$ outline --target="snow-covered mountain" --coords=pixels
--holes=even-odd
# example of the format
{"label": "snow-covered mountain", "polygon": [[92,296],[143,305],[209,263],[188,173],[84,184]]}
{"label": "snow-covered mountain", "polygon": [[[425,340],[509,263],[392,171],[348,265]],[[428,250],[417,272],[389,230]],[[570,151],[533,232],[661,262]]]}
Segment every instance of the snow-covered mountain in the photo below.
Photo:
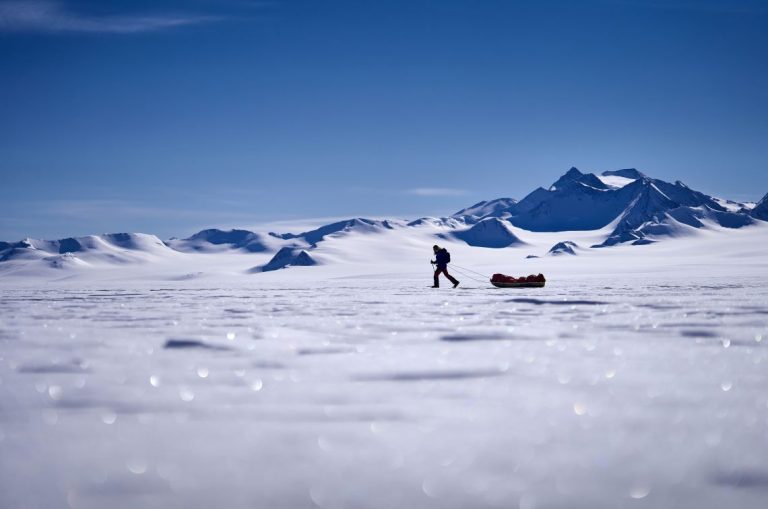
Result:
{"label": "snow-covered mountain", "polygon": [[249,272],[267,272],[285,268],[292,266],[310,266],[319,264],[316,260],[303,249],[292,247],[282,247],[268,263],[252,268]]}
{"label": "snow-covered mountain", "polygon": [[576,255],[576,251],[574,251],[580,247],[577,244],[571,241],[564,241],[556,244],[548,251],[548,255],[553,256],[558,256],[566,254],[569,255]]}
{"label": "snow-covered mountain", "polygon": [[0,262],[23,261],[37,261],[50,267],[85,266],[92,264],[120,264],[149,262],[155,259],[165,258],[177,253],[155,236],[139,233],[117,233],[51,240],[25,239],[15,243],[3,242],[0,246]]}
{"label": "snow-covered mountain", "polygon": [[250,231],[235,229],[227,231],[216,229],[208,229],[197,233],[186,239],[179,240],[173,239],[166,242],[166,244],[176,250],[186,252],[213,252],[221,250],[216,248],[233,249],[241,249],[248,252],[262,252],[270,250],[268,244],[264,239],[264,236]]}
{"label": "snow-covered mountain", "polygon": [[401,224],[396,222],[388,220],[381,221],[362,218],[355,218],[347,220],[336,222],[313,230],[297,234],[287,233],[281,234],[270,232],[269,235],[284,240],[299,240],[313,246],[322,241],[329,235],[341,235],[355,232],[360,233],[376,233],[384,229],[390,230]]}
{"label": "snow-covered mountain", "polygon": [[454,217],[464,219],[468,218],[485,217],[491,216],[496,217],[503,217],[504,213],[509,210],[517,204],[517,200],[510,198],[500,198],[494,200],[478,202],[470,207],[461,210],[454,214]]}
{"label": "snow-covered mountain", "polygon": [[751,216],[759,220],[768,221],[768,194],[766,194],[756,205],[750,212]]}
{"label": "snow-covered mountain", "polygon": [[511,226],[508,222],[496,217],[487,217],[477,222],[470,227],[443,235],[443,237],[453,237],[462,240],[471,246],[490,248],[502,248],[525,244],[515,234],[512,230]]}
{"label": "snow-covered mountain", "polygon": [[[644,244],[666,237],[686,234],[688,227],[697,229],[712,225],[728,228],[739,228],[751,224],[755,215],[754,208],[751,214],[742,203],[736,208],[723,206],[720,200],[691,189],[681,182],[670,183],[649,177],[635,169],[608,171],[599,176],[572,168],[547,189],[538,188],[520,201],[482,215],[474,215],[470,220],[480,220],[490,217],[499,217],[522,229],[535,232],[576,231],[597,230],[612,225],[612,231],[598,246],[603,247],[628,242]],[[453,217],[465,217],[465,210],[456,213]]]}
{"label": "snow-covered mountain", "polygon": [[[68,269],[78,271],[130,265],[156,266],[160,272],[191,266],[188,272],[174,277],[185,279],[196,277],[216,264],[241,273],[267,272],[293,266],[359,263],[373,265],[421,256],[426,246],[442,241],[469,248],[486,248],[490,250],[528,248],[519,258],[536,259],[529,249],[547,248],[559,242],[548,254],[574,254],[577,248],[583,256],[595,251],[586,248],[649,244],[666,239],[696,236],[699,231],[725,232],[768,221],[768,194],[756,204],[733,202],[695,191],[679,181],[672,183],[650,177],[633,168],[604,172],[598,175],[571,168],[547,188],[539,187],[519,201],[508,197],[482,201],[446,217],[425,217],[408,222],[403,220],[353,218],[299,233],[258,232],[242,229],[206,229],[184,239],[171,239],[164,242],[152,235],[136,233],[106,234],[56,240],[27,239],[17,242],[0,242],[0,275],[26,275]],[[578,240],[581,248],[570,242],[562,242],[563,237]],[[569,232],[567,236],[552,235],[556,232]]]}

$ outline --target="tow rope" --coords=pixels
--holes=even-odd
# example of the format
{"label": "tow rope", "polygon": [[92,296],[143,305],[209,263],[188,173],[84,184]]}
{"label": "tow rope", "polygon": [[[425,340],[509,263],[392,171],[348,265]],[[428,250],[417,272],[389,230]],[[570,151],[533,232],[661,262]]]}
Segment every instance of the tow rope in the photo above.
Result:
{"label": "tow rope", "polygon": [[[466,277],[476,282],[484,283],[488,282],[491,278],[490,277],[478,272],[471,269],[466,268],[453,263],[449,263],[449,265],[452,270],[455,269],[464,277]],[[482,277],[485,279],[480,280],[470,274],[471,273]]]}

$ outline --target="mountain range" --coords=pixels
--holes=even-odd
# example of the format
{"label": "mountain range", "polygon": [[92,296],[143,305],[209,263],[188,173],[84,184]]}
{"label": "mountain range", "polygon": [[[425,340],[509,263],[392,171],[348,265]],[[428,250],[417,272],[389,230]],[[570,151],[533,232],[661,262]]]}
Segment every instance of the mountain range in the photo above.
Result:
{"label": "mountain range", "polygon": [[[315,229],[299,233],[256,232],[240,229],[229,230],[207,229],[186,238],[163,241],[155,236],[138,233],[122,233],[50,240],[25,239],[17,242],[0,242],[0,270],[36,263],[52,268],[83,268],[99,264],[117,265],[173,259],[176,255],[228,253],[275,254],[269,262],[253,266],[248,272],[264,272],[297,265],[308,266],[319,264],[313,253],[331,239],[343,242],[338,249],[344,250],[343,239],[350,234],[372,236],[393,231],[429,233],[432,237],[482,248],[501,249],[527,246],[526,238],[544,232],[595,231],[601,240],[588,247],[602,248],[624,244],[637,246],[688,235],[696,230],[717,229],[739,229],[768,219],[768,194],[757,203],[741,203],[714,197],[692,189],[679,181],[672,183],[650,177],[635,169],[607,171],[598,175],[571,168],[547,188],[537,188],[522,199],[502,198],[477,203],[446,217],[428,217],[410,221],[354,218],[325,225]],[[548,254],[578,254],[572,242],[564,240],[553,247]]]}
{"label": "mountain range", "polygon": [[607,171],[598,176],[572,168],[547,189],[537,188],[519,202],[508,198],[478,203],[453,215],[470,224],[494,216],[522,229],[535,232],[547,232],[597,230],[610,225],[613,229],[603,242],[593,247],[603,247],[627,242],[642,244],[654,241],[666,236],[674,236],[681,224],[702,229],[707,222],[728,228],[739,228],[753,223],[755,219],[765,220],[766,197],[752,209],[750,205],[715,198],[694,190],[679,181],[671,183],[649,177],[635,169]]}

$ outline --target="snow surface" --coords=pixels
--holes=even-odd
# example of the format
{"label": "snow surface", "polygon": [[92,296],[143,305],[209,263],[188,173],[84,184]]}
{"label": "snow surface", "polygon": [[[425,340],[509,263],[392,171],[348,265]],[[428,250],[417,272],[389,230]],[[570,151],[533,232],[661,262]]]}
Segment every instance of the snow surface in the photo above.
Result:
{"label": "snow surface", "polygon": [[633,179],[619,176],[610,176],[600,175],[596,177],[601,180],[605,184],[609,187],[615,189],[621,188],[635,181],[637,179]]}
{"label": "snow surface", "polygon": [[512,225],[508,222],[495,217],[492,217],[481,220],[470,227],[444,236],[451,236],[464,241],[470,246],[492,248],[503,248],[524,243],[514,234]]}
{"label": "snow surface", "polygon": [[454,214],[455,217],[473,216],[478,217],[494,216],[499,217],[514,206],[517,202],[516,200],[509,198],[501,198],[493,200],[487,201],[482,201],[459,211]]}
{"label": "snow surface", "polygon": [[[321,265],[251,274],[246,269],[267,262],[273,253],[172,253],[168,260],[118,266],[12,269],[0,274],[0,508],[311,508],[764,508],[768,499],[768,261],[768,223],[732,230],[714,226],[669,242],[586,250],[579,256],[524,259],[566,239],[587,247],[605,236],[605,231],[535,233],[510,227],[527,244],[503,249],[474,248],[458,240],[441,241],[452,253],[451,271],[462,281],[460,288],[432,290],[429,260],[437,226],[427,223],[420,227],[328,235],[311,254]],[[544,272],[548,285],[542,289],[496,289],[478,274]]]}

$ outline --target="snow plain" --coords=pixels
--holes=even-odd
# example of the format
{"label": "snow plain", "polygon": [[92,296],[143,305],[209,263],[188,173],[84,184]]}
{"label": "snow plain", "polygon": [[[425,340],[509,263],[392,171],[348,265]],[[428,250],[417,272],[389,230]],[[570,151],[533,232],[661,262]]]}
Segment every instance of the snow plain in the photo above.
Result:
{"label": "snow plain", "polygon": [[[546,289],[498,290],[472,272],[455,272],[462,286],[432,290],[428,262],[435,231],[362,234],[328,239],[312,254],[324,265],[248,275],[245,270],[268,261],[270,254],[175,254],[171,260],[101,269],[68,267],[30,276],[23,267],[0,274],[0,508],[314,508],[764,508],[768,500],[768,224],[724,232],[715,228],[651,245],[587,249],[597,232],[536,234],[514,230],[526,244],[504,249],[473,248],[455,240],[445,240],[455,262],[483,275],[546,273]],[[568,240],[578,243],[577,255],[544,256],[552,244]]]}

